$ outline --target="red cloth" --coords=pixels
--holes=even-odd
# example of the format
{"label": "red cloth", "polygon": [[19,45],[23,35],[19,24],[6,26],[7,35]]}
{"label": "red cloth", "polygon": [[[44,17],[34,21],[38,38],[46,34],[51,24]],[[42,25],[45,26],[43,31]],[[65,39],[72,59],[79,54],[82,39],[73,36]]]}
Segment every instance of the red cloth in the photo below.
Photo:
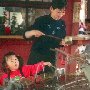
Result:
{"label": "red cloth", "polygon": [[[24,75],[26,78],[30,77],[30,75],[34,75],[33,76],[41,71],[44,67],[44,66],[43,62],[38,63],[33,65],[25,65],[22,67],[22,71]],[[19,76],[22,77],[21,72],[20,74],[20,70],[15,70],[17,71],[11,71],[10,76],[10,78],[15,78],[15,76]],[[0,85],[3,85],[3,82],[5,78],[8,78],[8,74],[4,73],[0,78]]]}
{"label": "red cloth", "polygon": [[5,35],[10,35],[11,33],[10,27],[5,27]]}
{"label": "red cloth", "polygon": [[60,63],[61,65],[65,65],[65,60],[61,60]]}

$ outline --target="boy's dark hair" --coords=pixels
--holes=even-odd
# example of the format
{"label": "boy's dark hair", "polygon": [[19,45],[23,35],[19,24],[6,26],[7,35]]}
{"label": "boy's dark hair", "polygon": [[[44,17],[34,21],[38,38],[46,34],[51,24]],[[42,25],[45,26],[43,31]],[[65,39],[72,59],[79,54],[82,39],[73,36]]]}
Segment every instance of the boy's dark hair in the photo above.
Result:
{"label": "boy's dark hair", "polygon": [[6,73],[10,72],[10,71],[7,67],[6,59],[12,55],[14,55],[18,58],[19,62],[19,69],[21,69],[23,65],[23,60],[21,56],[17,56],[14,52],[8,52],[8,53],[4,55],[2,63],[2,70]]}
{"label": "boy's dark hair", "polygon": [[85,21],[85,23],[90,23],[90,19],[86,18]]}
{"label": "boy's dark hair", "polygon": [[52,0],[52,5],[53,9],[59,8],[57,9],[64,9],[62,8],[66,7],[67,3],[67,0]]}

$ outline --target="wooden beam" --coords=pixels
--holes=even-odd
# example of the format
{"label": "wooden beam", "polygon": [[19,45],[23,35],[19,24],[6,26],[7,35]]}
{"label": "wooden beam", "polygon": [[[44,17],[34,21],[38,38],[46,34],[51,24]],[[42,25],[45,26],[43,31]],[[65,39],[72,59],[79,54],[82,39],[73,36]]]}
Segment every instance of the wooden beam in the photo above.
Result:
{"label": "wooden beam", "polygon": [[51,3],[52,2],[48,2],[36,1],[7,1],[3,2],[5,1],[0,1],[0,6],[3,7],[18,7],[27,8],[25,7],[31,8],[44,9],[48,9],[50,7]]}

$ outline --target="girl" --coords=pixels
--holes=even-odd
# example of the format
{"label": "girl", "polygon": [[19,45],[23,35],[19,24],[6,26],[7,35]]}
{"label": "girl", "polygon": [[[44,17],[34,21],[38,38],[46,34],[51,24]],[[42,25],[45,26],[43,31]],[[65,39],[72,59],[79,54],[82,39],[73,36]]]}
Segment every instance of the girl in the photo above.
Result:
{"label": "girl", "polygon": [[43,62],[43,61],[33,65],[23,65],[23,61],[21,57],[16,55],[14,52],[9,52],[5,55],[4,56],[2,63],[2,68],[4,72],[4,73],[0,78],[0,84],[3,85],[4,84],[4,80],[6,79],[10,79],[8,80],[15,78],[16,76],[20,77],[24,77],[27,78],[31,76],[33,76],[41,71],[43,71],[41,70],[45,67],[43,66],[49,65],[47,66],[51,66],[51,63],[49,62]]}

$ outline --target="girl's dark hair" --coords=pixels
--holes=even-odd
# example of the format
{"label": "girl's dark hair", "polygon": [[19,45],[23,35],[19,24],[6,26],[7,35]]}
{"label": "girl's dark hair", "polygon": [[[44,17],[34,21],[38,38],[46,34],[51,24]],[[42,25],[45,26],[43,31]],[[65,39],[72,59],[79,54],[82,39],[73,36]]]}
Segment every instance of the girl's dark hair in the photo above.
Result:
{"label": "girl's dark hair", "polygon": [[19,69],[21,69],[23,65],[24,64],[23,59],[21,56],[17,55],[16,57],[18,58],[19,62]]}
{"label": "girl's dark hair", "polygon": [[17,55],[13,52],[9,51],[11,52],[8,52],[8,53],[4,55],[2,62],[2,70],[6,73],[10,72],[10,70],[11,69],[7,68],[7,63],[6,62],[7,58],[13,55],[14,55],[18,58],[19,62],[19,69],[21,69],[23,65],[23,61],[22,57]]}

